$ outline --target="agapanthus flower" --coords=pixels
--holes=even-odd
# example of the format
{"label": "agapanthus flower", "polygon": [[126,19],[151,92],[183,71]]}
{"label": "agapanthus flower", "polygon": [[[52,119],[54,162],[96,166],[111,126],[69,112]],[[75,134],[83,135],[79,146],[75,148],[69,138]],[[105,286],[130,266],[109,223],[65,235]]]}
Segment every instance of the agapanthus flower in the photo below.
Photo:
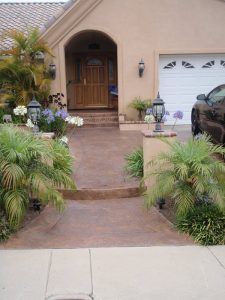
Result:
{"label": "agapanthus flower", "polygon": [[55,116],[62,118],[64,121],[69,115],[65,110],[61,109],[59,110],[55,113]]}
{"label": "agapanthus flower", "polygon": [[179,111],[177,111],[173,114],[173,118],[178,119],[183,119],[183,112],[178,110]]}
{"label": "agapanthus flower", "polygon": [[170,115],[169,111],[165,111],[165,115]]}
{"label": "agapanthus flower", "polygon": [[149,124],[149,123],[154,122],[154,118],[153,115],[146,115],[144,119],[145,122]]}
{"label": "agapanthus flower", "polygon": [[42,115],[46,118],[47,123],[49,124],[55,120],[55,118],[53,113],[50,109],[46,109],[42,111]]}
{"label": "agapanthus flower", "polygon": [[33,128],[34,126],[34,125],[31,120],[32,119],[27,119],[27,121],[26,126],[30,128]]}
{"label": "agapanthus flower", "polygon": [[20,115],[21,116],[25,116],[23,115],[27,114],[27,108],[24,106],[17,106],[17,107],[13,109],[14,114],[18,116]]}
{"label": "agapanthus flower", "polygon": [[80,116],[71,117],[73,116],[69,116],[64,120],[70,124],[75,125],[79,127],[83,125],[83,118],[79,117]]}
{"label": "agapanthus flower", "polygon": [[62,139],[61,137],[59,141],[64,143],[67,144],[68,144],[68,140],[67,136],[63,136]]}
{"label": "agapanthus flower", "polygon": [[147,108],[146,113],[147,115],[151,115],[153,111],[152,108]]}

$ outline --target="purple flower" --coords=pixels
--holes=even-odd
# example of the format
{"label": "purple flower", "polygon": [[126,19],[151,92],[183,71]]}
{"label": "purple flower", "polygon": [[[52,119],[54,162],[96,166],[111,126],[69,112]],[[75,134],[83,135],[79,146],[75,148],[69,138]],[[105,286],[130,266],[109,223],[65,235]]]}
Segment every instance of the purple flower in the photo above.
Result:
{"label": "purple flower", "polygon": [[59,117],[63,119],[64,121],[69,115],[65,110],[61,109],[59,110],[55,113],[56,118],[57,117]]}
{"label": "purple flower", "polygon": [[152,108],[148,108],[146,111],[147,116],[148,115],[151,115],[153,111]]}
{"label": "purple flower", "polygon": [[178,119],[183,119],[183,112],[181,111],[177,111],[173,114],[173,118]]}
{"label": "purple flower", "polygon": [[48,109],[44,109],[42,112],[42,115],[46,117],[50,116],[48,115],[53,115],[52,111],[51,110],[47,108]]}
{"label": "purple flower", "polygon": [[166,122],[167,120],[166,115],[164,115],[162,119],[162,122]]}
{"label": "purple flower", "polygon": [[46,109],[42,111],[42,114],[45,118],[48,124],[49,124],[55,120],[53,113],[50,109]]}
{"label": "purple flower", "polygon": [[165,111],[165,115],[170,115],[169,111]]}

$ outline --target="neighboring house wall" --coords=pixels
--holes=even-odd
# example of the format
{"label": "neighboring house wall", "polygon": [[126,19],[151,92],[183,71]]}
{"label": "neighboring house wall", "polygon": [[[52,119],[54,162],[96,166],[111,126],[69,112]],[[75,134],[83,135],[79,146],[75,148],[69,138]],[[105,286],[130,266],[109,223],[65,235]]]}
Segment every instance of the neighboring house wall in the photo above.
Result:
{"label": "neighboring house wall", "polygon": [[[57,77],[53,84],[53,90],[66,93],[66,77],[64,48],[72,38],[82,31],[89,30],[97,30],[105,33],[117,44],[118,66],[119,108],[119,113],[123,113],[128,112],[131,116],[133,111],[127,108],[128,103],[135,97],[138,96],[145,98],[154,98],[158,91],[158,62],[160,53],[168,54],[197,53],[225,53],[225,41],[224,37],[225,19],[225,2],[216,0],[115,0],[79,0],[67,11],[65,17],[61,16],[47,31],[43,33],[43,37],[53,49],[55,56],[55,62],[57,66]],[[138,75],[138,63],[142,57],[145,63],[145,70],[142,79]]]}

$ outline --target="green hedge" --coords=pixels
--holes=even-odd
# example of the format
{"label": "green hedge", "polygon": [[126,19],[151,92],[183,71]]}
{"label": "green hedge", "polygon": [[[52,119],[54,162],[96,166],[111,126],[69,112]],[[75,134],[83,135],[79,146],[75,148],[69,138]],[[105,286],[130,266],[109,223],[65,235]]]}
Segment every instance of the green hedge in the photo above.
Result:
{"label": "green hedge", "polygon": [[218,207],[212,204],[203,204],[197,206],[193,209],[189,211],[185,217],[177,220],[176,227],[181,231],[187,233],[194,238],[195,241],[202,245],[225,245],[225,213],[221,212]]}

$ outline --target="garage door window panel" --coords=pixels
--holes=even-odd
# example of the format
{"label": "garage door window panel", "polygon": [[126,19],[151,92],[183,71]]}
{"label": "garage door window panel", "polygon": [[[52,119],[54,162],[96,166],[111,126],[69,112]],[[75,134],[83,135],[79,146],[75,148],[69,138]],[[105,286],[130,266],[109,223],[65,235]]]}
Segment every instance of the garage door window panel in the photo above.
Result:
{"label": "garage door window panel", "polygon": [[215,61],[213,60],[211,61],[210,61],[203,65],[202,68],[211,68],[215,65]]}

